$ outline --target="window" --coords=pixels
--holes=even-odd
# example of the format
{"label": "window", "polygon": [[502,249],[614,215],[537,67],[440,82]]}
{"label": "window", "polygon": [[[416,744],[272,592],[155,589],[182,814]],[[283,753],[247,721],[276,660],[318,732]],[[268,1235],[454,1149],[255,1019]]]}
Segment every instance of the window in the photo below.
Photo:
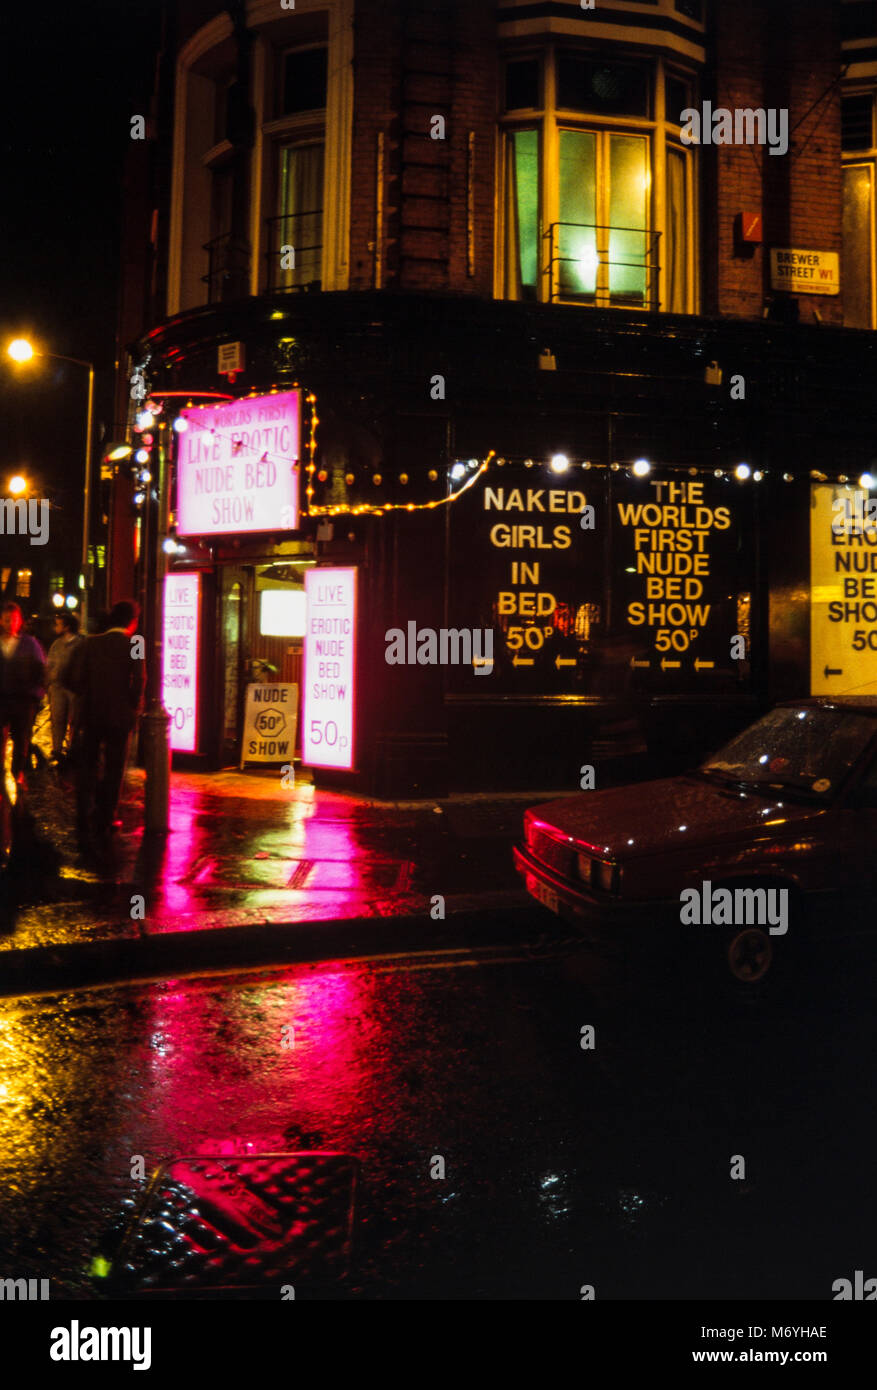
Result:
{"label": "window", "polygon": [[540,107],[540,64],[538,58],[529,58],[524,60],[507,62],[506,69],[505,110],[534,109]]}
{"label": "window", "polygon": [[844,322],[846,326],[867,329],[877,327],[875,298],[875,166],[877,162],[877,143],[874,131],[874,93],[851,93],[842,99],[843,197],[843,268]]}
{"label": "window", "polygon": [[686,313],[694,311],[694,185],[696,152],[680,143],[679,117],[694,95],[694,75],[667,68],[663,62],[617,62],[583,50],[549,48],[540,58],[510,58],[505,67],[504,151],[504,293],[510,298]]}
{"label": "window", "polygon": [[282,145],[279,154],[279,190],[277,234],[280,238],[280,262],[275,288],[291,288],[310,285],[319,288],[321,278],[324,159],[324,147],[322,143]]}
{"label": "window", "polygon": [[17,596],[27,598],[31,596],[32,569],[21,569],[17,571],[16,582],[16,592]]}
{"label": "window", "polygon": [[280,54],[276,95],[278,117],[272,124],[274,168],[274,215],[268,219],[267,255],[269,289],[320,290],[322,283],[325,164],[325,109],[327,97],[327,49],[323,46],[311,46]]}
{"label": "window", "polygon": [[283,71],[282,82],[279,87],[281,102],[277,115],[288,115],[314,110],[323,110],[326,105],[327,79],[327,50],[323,48],[311,48],[284,54],[283,59]]}
{"label": "window", "polygon": [[557,107],[564,109],[592,112],[607,115],[623,115],[648,116],[650,92],[649,71],[645,66],[606,62],[572,53],[560,52],[557,57]]}

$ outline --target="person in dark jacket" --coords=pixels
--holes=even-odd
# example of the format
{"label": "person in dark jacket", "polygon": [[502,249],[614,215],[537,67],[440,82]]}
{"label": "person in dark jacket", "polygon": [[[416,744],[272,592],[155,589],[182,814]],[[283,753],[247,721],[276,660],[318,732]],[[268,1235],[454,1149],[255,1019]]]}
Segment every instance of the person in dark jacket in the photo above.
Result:
{"label": "person in dark jacket", "polygon": [[138,605],[130,601],[121,601],[112,608],[107,632],[88,638],[74,653],[67,671],[67,685],[78,698],[77,714],[79,741],[76,786],[77,814],[77,835],[80,851],[87,852],[92,847],[92,837],[104,838],[112,830],[124,773],[129,736],[137,720],[145,685],[145,663],[142,657],[142,641],[132,642],[139,615]]}
{"label": "person in dark jacket", "polygon": [[4,748],[7,732],[12,741],[12,773],[19,785],[23,783],[35,715],[45,692],[46,678],[45,655],[38,641],[31,636],[22,633],[23,617],[20,606],[8,600],[0,608],[0,734]]}
{"label": "person in dark jacket", "polygon": [[75,650],[84,640],[79,634],[79,619],[67,611],[61,611],[54,619],[55,640],[50,647],[46,662],[52,735],[52,758],[60,764],[64,756],[68,729],[75,724],[75,696],[66,687],[66,670]]}

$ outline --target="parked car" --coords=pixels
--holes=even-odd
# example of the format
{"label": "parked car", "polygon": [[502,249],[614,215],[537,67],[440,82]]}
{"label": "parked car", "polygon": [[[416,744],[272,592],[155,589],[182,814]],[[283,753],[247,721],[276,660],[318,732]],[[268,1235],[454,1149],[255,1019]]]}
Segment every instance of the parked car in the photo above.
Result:
{"label": "parked car", "polygon": [[668,928],[680,933],[682,945],[707,951],[736,984],[752,990],[818,930],[858,932],[873,919],[873,897],[877,884],[877,698],[825,697],[783,703],[750,726],[694,771],[662,780],[576,794],[527,810],[524,817],[524,844],[514,849],[516,865],[530,894],[540,903],[598,937],[633,937],[660,950],[669,949]]}

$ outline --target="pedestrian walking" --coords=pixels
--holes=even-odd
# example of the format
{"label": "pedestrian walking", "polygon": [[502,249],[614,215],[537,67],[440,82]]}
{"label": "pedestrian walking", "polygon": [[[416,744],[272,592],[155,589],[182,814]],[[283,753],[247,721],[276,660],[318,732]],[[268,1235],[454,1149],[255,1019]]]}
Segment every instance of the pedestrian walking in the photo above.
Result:
{"label": "pedestrian walking", "polygon": [[71,746],[68,737],[75,725],[75,708],[77,697],[66,686],[67,672],[74,652],[84,640],[79,633],[79,621],[75,614],[65,611],[56,615],[54,622],[56,639],[50,646],[46,662],[52,737],[52,757],[59,765]]}
{"label": "pedestrian walking", "polygon": [[67,684],[78,698],[77,720],[76,823],[79,850],[87,854],[94,846],[94,840],[105,841],[113,828],[124,772],[129,738],[140,710],[145,684],[145,663],[132,640],[140,614],[136,603],[126,600],[115,604],[110,613],[108,631],[86,639],[74,653],[67,671]]}
{"label": "pedestrian walking", "polygon": [[17,603],[8,600],[0,608],[0,749],[5,750],[7,736],[12,740],[12,774],[18,784],[23,785],[34,719],[45,692],[46,676],[45,653],[36,638],[22,632],[23,614]]}

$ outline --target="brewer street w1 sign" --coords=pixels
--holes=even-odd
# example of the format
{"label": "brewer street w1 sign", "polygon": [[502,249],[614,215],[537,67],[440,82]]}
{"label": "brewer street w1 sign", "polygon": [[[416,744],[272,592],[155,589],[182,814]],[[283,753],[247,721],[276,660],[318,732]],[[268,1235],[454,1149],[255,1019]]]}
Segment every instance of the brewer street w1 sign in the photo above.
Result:
{"label": "brewer street w1 sign", "polygon": [[189,426],[178,435],[178,532],[180,536],[295,530],[298,524],[298,466],[300,446],[300,391],[294,390],[244,399],[219,406],[185,409],[181,413]]}
{"label": "brewer street w1 sign", "polygon": [[800,294],[837,295],[840,289],[839,255],[835,252],[782,248],[771,248],[770,254],[771,274],[771,288]]}

